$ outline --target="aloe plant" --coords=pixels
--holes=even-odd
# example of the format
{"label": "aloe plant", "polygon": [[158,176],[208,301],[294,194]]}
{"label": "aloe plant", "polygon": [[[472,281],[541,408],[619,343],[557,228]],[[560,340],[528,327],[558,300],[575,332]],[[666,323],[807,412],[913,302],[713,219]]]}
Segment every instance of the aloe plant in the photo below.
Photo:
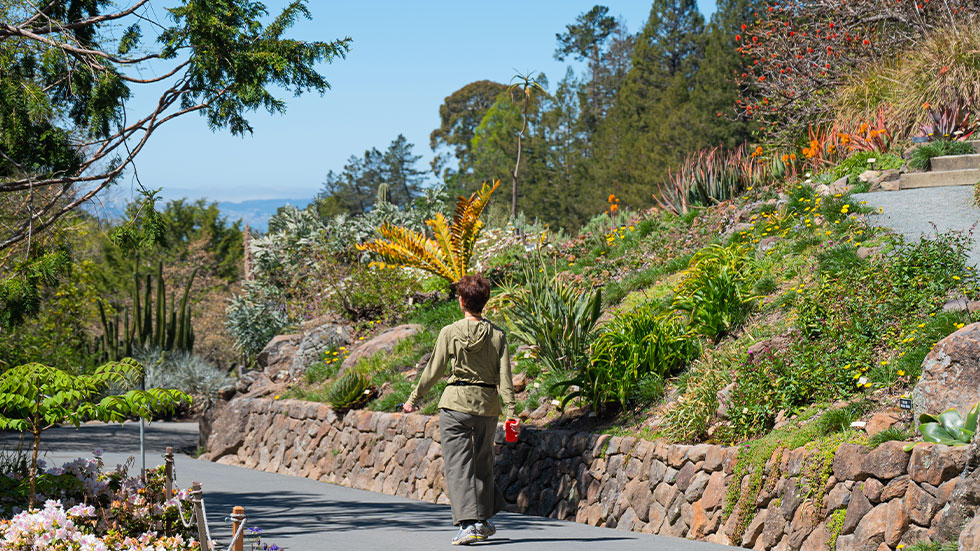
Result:
{"label": "aloe plant", "polygon": [[335,411],[341,412],[356,408],[367,402],[371,395],[371,390],[369,380],[364,374],[352,369],[334,382],[327,394],[327,401]]}
{"label": "aloe plant", "polygon": [[[950,409],[937,416],[925,413],[920,415],[918,428],[923,436],[923,441],[952,446],[960,446],[970,444],[977,430],[978,410],[979,402],[970,409],[965,420],[961,416],[955,409]],[[917,443],[912,443],[905,447],[906,452],[911,450]]]}
{"label": "aloe plant", "polygon": [[720,146],[691,153],[677,169],[669,171],[667,181],[662,185],[658,184],[659,194],[654,197],[661,207],[678,214],[686,213],[691,206],[699,205],[706,206],[732,199],[752,187],[766,182],[770,169],[779,169],[779,166],[771,166],[747,151],[745,144],[731,149]]}

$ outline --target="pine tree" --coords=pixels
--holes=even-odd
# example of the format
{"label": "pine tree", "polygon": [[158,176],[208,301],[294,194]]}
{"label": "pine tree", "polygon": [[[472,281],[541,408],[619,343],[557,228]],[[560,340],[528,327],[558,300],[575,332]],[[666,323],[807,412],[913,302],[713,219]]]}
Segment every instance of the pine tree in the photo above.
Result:
{"label": "pine tree", "polygon": [[671,165],[681,160],[685,152],[697,146],[699,138],[690,128],[689,121],[696,116],[696,109],[690,103],[690,97],[703,52],[702,36],[705,24],[694,0],[656,0],[644,29],[635,44],[632,65],[609,116],[604,120],[596,139],[596,176],[599,186],[623,198],[626,204],[636,206],[649,205],[655,183],[661,179]]}
{"label": "pine tree", "polygon": [[709,147],[721,144],[731,147],[747,140],[753,127],[747,122],[737,119],[735,106],[740,94],[735,77],[741,72],[746,61],[736,50],[735,36],[741,32],[741,26],[751,24],[754,9],[758,9],[761,3],[757,0],[720,0],[718,6],[704,35],[704,59],[699,69],[691,96],[691,100],[700,116],[692,127],[697,129]]}

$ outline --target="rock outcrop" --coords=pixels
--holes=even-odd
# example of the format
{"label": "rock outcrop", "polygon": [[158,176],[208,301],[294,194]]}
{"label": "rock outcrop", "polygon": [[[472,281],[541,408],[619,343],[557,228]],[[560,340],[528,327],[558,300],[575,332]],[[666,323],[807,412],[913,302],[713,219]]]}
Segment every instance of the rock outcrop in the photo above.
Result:
{"label": "rock outcrop", "polygon": [[916,418],[923,413],[938,414],[950,408],[956,408],[964,418],[970,408],[980,400],[980,323],[975,323],[962,328],[938,342],[928,354],[922,364],[922,377],[913,390],[912,395],[914,413]]}

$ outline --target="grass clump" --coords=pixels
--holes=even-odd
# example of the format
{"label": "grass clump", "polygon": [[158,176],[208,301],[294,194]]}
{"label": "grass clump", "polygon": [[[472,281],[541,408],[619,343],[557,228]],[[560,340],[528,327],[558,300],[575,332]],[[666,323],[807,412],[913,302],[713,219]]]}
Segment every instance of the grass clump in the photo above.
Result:
{"label": "grass clump", "polygon": [[901,442],[909,440],[914,437],[914,433],[911,431],[892,427],[879,432],[869,438],[867,446],[873,449],[886,442],[893,441],[899,441]]}
{"label": "grass clump", "polygon": [[909,160],[909,167],[915,170],[924,171],[929,170],[931,166],[931,158],[941,156],[972,154],[976,152],[971,145],[965,142],[948,140],[938,140],[920,146],[914,150]]}

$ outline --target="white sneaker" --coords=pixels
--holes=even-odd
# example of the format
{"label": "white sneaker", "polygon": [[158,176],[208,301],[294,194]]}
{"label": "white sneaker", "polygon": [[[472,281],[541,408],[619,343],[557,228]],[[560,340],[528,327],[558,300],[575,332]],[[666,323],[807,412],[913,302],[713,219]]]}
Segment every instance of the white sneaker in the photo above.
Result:
{"label": "white sneaker", "polygon": [[494,535],[497,531],[494,524],[489,519],[484,521],[480,521],[475,524],[476,530],[486,539]]}
{"label": "white sneaker", "polygon": [[454,545],[469,545],[476,542],[484,540],[485,536],[478,530],[476,524],[470,524],[465,526],[461,526],[457,535],[453,538],[452,543]]}

